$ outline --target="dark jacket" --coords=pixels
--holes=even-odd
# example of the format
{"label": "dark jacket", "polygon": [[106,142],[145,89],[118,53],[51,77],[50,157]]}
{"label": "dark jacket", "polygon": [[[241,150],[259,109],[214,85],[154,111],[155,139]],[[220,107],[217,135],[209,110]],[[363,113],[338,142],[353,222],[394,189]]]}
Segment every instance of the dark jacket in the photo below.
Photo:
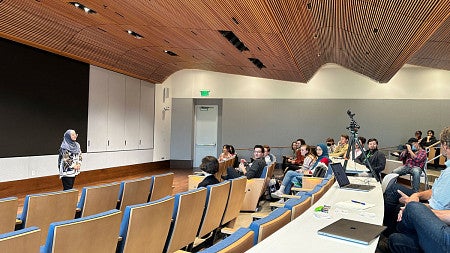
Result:
{"label": "dark jacket", "polygon": [[252,163],[250,167],[247,168],[247,172],[245,176],[248,178],[246,179],[256,178],[260,178],[264,168],[266,165],[264,158],[258,158],[260,159],[255,159]]}
{"label": "dark jacket", "polygon": [[213,175],[212,175],[205,177],[203,181],[198,184],[198,188],[201,187],[205,187],[209,185],[218,184],[219,182],[217,178]]}
{"label": "dark jacket", "polygon": [[[368,162],[369,161],[372,168],[378,175],[385,169],[386,162],[386,158],[384,154],[377,149],[375,150],[368,150],[364,151],[364,152],[368,158]],[[367,161],[364,161],[364,157],[361,153],[355,160],[356,163],[362,164],[368,167]]]}

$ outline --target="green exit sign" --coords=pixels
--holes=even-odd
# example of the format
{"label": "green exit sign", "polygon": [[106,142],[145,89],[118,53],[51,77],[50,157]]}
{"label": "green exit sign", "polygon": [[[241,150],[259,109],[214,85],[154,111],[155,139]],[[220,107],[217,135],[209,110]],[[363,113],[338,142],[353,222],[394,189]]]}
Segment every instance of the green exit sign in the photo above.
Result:
{"label": "green exit sign", "polygon": [[210,94],[210,90],[200,90],[200,95],[203,97],[208,97]]}

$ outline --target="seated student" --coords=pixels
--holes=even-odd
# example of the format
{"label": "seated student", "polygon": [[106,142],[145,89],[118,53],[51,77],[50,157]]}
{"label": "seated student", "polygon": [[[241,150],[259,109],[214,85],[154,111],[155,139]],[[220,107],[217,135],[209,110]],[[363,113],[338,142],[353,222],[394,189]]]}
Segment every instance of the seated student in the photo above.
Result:
{"label": "seated student", "polygon": [[305,157],[301,155],[300,149],[302,145],[305,145],[305,141],[304,140],[300,138],[301,139],[297,139],[297,149],[295,154],[295,158],[290,159],[286,160],[288,161],[288,165],[289,166],[285,167],[284,173],[285,173],[290,170],[295,170],[299,169],[303,162]]}
{"label": "seated student", "polygon": [[[420,192],[415,192],[411,189],[405,186],[398,184],[394,184],[385,190],[384,197],[384,217],[383,224],[388,228],[382,233],[386,236],[388,236],[396,231],[397,220],[402,220],[403,211],[402,206],[411,202],[428,201],[428,208],[439,218],[448,224],[449,220],[440,215],[444,214],[443,210],[450,210],[450,195],[447,190],[450,189],[450,159],[446,163],[446,169],[441,172],[441,174],[435,181],[432,189]],[[442,241],[436,241],[436,233],[445,232],[441,226],[434,226],[430,219],[429,224],[420,229],[419,234],[423,234],[423,238],[428,238],[430,243],[437,242],[436,249],[443,247]],[[442,132],[440,136],[440,140],[442,144],[442,151],[444,156],[448,157],[450,153],[450,127],[446,127]],[[404,222],[413,222],[409,224],[405,227],[417,226],[424,223],[414,222],[409,219]],[[391,245],[392,244],[399,244],[402,242],[392,241],[389,236],[389,245],[394,247],[402,245]],[[448,245],[450,238],[448,234],[444,237],[438,237],[441,239],[446,238],[446,249],[448,249]],[[425,213],[420,215],[428,223],[430,215]],[[419,236],[420,247],[424,247],[427,242],[422,241]],[[428,252],[429,248],[422,248]]]}
{"label": "seated student", "polygon": [[340,140],[334,151],[328,155],[331,157],[344,157],[348,149],[348,146],[349,136],[345,134],[343,134],[342,136],[341,134]]}
{"label": "seated student", "polygon": [[211,156],[207,156],[202,159],[202,163],[199,167],[204,173],[206,176],[203,181],[198,184],[197,188],[202,187],[206,187],[206,186],[215,184],[219,183],[219,181],[215,176],[214,174],[218,172],[219,167],[219,163],[217,159],[215,157]]}
{"label": "seated student", "polygon": [[222,177],[225,179],[231,179],[239,177],[245,175],[248,179],[261,177],[262,172],[264,168],[266,165],[266,163],[264,159],[264,149],[262,145],[255,145],[254,148],[253,155],[254,161],[250,164],[248,164],[243,158],[241,161],[238,168],[233,168],[231,167],[227,168],[227,175]]}
{"label": "seated student", "polygon": [[264,158],[267,165],[269,165],[273,163],[276,163],[276,156],[270,153],[270,147],[267,145],[262,146],[264,147]]}
{"label": "seated student", "polygon": [[389,247],[392,253],[414,253],[425,252],[442,253],[450,251],[450,210],[442,210],[438,211],[430,209],[427,205],[419,202],[409,202],[398,217],[399,224],[397,226],[398,233],[395,233],[389,236]]}
{"label": "seated student", "polygon": [[312,174],[317,166],[318,166],[320,162],[324,163],[325,161],[327,167],[329,162],[327,146],[321,143],[316,146],[317,159],[311,151],[311,147],[306,145],[302,145],[301,150],[306,156],[304,165],[306,166],[297,171],[288,171],[285,176],[279,190],[276,191],[271,194],[273,198],[280,198],[282,194],[289,194],[292,184],[294,179],[301,182],[302,178],[304,174]]}
{"label": "seated student", "polygon": [[355,149],[354,151],[355,155],[353,158],[353,152],[350,152],[349,156],[349,160],[355,160],[358,156],[362,154],[363,150],[365,151],[365,150],[364,146],[366,142],[366,138],[359,135],[358,140],[361,142],[362,148],[359,146],[358,142],[355,142]]}
{"label": "seated student", "polygon": [[434,135],[434,131],[432,130],[428,130],[427,132],[427,136],[423,138],[419,139],[418,140],[422,147],[428,147],[434,144],[438,141]]}
{"label": "seated student", "polygon": [[[368,150],[364,150],[365,157],[362,154],[358,156],[355,160],[356,163],[362,164],[366,166],[367,168],[369,167],[368,163],[370,163],[371,168],[373,169],[376,174],[380,177],[381,172],[385,169],[386,162],[386,158],[384,154],[378,150],[378,140],[375,138],[370,138],[368,141]],[[359,176],[369,176],[369,174],[367,173],[360,173]],[[367,160],[365,159],[366,156]]]}
{"label": "seated student", "polygon": [[420,185],[420,177],[425,163],[427,159],[427,154],[426,152],[416,138],[410,138],[406,146],[406,150],[401,153],[400,158],[404,161],[404,165],[397,168],[391,172],[401,175],[410,174],[412,175],[412,188],[414,192],[418,192]]}
{"label": "seated student", "polygon": [[233,157],[234,153],[234,149],[231,145],[225,144],[223,147],[222,152],[219,156],[218,161],[221,162],[222,162],[229,159]]}
{"label": "seated student", "polygon": [[327,148],[329,154],[334,152],[334,150],[336,147],[334,139],[330,137],[329,136],[326,140]]}

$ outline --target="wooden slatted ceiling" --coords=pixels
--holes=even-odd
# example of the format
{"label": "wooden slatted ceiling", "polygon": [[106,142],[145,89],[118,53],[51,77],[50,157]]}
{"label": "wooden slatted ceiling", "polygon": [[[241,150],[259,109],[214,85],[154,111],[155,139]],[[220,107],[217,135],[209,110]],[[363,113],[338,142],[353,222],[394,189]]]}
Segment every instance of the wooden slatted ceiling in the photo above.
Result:
{"label": "wooden slatted ceiling", "polygon": [[[405,63],[450,70],[450,0],[407,1],[401,0],[336,0],[332,1],[312,0],[137,0],[130,1],[101,0],[80,0],[81,3],[95,10],[97,14],[87,14],[62,0],[2,0],[0,4],[0,36],[12,39],[77,59],[157,83],[164,81],[171,74],[182,69],[201,69],[282,80],[305,82],[311,79],[321,66],[328,63],[336,63],[380,82],[387,82]],[[250,50],[239,53],[217,30],[232,30]],[[250,57],[260,59],[267,68],[259,69],[249,61]],[[142,35],[144,39],[136,39],[126,33],[128,28]],[[177,57],[168,56],[163,50],[170,50],[177,53]]]}

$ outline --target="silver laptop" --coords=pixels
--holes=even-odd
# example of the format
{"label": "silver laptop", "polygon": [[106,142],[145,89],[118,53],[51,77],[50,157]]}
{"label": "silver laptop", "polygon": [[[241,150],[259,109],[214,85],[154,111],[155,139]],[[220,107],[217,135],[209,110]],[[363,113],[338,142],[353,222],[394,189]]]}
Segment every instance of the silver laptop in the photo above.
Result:
{"label": "silver laptop", "polygon": [[362,191],[369,191],[375,188],[375,186],[371,185],[354,184],[350,183],[350,182],[343,168],[341,163],[333,163],[330,165],[333,171],[335,177],[338,184],[341,189],[346,189]]}
{"label": "silver laptop", "polygon": [[319,230],[318,234],[353,242],[368,245],[387,228],[384,226],[377,225],[351,220],[345,219],[341,219]]}

